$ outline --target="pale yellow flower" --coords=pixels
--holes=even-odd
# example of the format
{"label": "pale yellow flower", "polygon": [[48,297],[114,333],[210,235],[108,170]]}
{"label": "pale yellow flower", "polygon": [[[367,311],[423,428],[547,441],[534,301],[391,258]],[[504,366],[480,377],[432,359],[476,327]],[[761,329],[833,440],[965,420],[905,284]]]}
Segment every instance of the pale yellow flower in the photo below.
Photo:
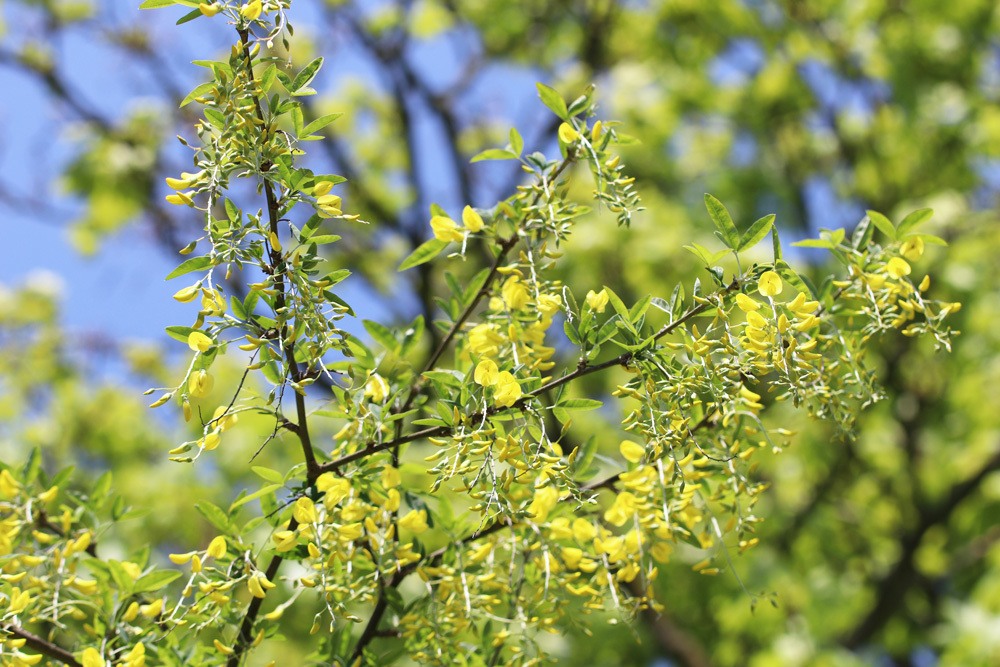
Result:
{"label": "pale yellow flower", "polygon": [[781,277],[774,271],[766,271],[760,275],[758,283],[758,290],[761,295],[768,297],[774,297],[781,293],[783,287]]}
{"label": "pale yellow flower", "polygon": [[592,310],[597,313],[602,313],[604,312],[609,301],[609,297],[605,288],[600,291],[601,292],[588,291],[585,300],[586,305]]}

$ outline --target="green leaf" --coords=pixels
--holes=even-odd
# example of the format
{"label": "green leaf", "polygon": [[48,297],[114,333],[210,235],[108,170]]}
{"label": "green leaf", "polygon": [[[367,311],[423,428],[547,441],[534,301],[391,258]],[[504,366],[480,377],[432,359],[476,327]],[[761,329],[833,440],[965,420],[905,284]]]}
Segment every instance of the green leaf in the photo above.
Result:
{"label": "green leaf", "polygon": [[830,239],[806,239],[792,243],[793,246],[798,247],[832,249],[836,246]]}
{"label": "green leaf", "polygon": [[294,95],[299,94],[305,94],[304,89],[315,77],[322,66],[324,60],[322,57],[318,57],[306,65],[294,78],[288,87],[290,94]]}
{"label": "green leaf", "polygon": [[705,205],[712,220],[721,235],[722,240],[732,249],[737,249],[739,245],[740,236],[730,214],[724,205],[716,198],[707,192],[704,196]]}
{"label": "green leaf", "polygon": [[708,267],[714,266],[722,257],[731,251],[727,249],[715,252],[714,253],[697,243],[692,243],[682,247],[687,250],[703,261],[704,264]]}
{"label": "green leaf", "polygon": [[788,282],[799,291],[810,295],[815,298],[819,296],[816,290],[808,283],[784,261],[780,261],[775,263],[774,269],[782,278]]}
{"label": "green leaf", "polygon": [[181,25],[202,17],[203,15],[200,9],[194,9],[176,21],[176,25]]}
{"label": "green leaf", "polygon": [[197,98],[202,96],[212,90],[216,83],[209,81],[198,85],[185,97],[179,105],[179,107],[183,107],[195,100]]}
{"label": "green leaf", "polygon": [[261,372],[268,381],[276,386],[282,384],[284,377],[282,374],[280,369],[276,363],[272,361],[267,363],[261,367]]}
{"label": "green leaf", "polygon": [[619,322],[621,318],[616,314],[607,320],[598,331],[591,344],[596,347],[602,344],[614,336],[618,329],[617,322]]}
{"label": "green leaf", "polygon": [[609,298],[609,300],[615,311],[625,320],[631,322],[629,310],[621,299],[610,287],[604,286],[603,288],[606,292]]}
{"label": "green leaf", "polygon": [[320,117],[313,121],[304,127],[299,135],[299,137],[310,135],[324,128],[343,115],[342,113],[331,113]]}
{"label": "green leaf", "polygon": [[263,94],[266,95],[273,85],[277,77],[277,67],[273,62],[260,77],[260,86]]}
{"label": "green leaf", "polygon": [[230,511],[231,511],[247,503],[272,493],[283,487],[283,484],[268,484],[257,491],[236,500],[230,507]]}
{"label": "green leaf", "polygon": [[472,163],[491,160],[502,160],[517,159],[520,155],[506,149],[491,148],[483,151],[474,156],[471,160]]}
{"label": "green leaf", "polygon": [[415,266],[428,262],[435,257],[448,246],[448,242],[432,238],[422,244],[411,253],[400,265],[398,271],[404,271]]}
{"label": "green leaf", "polygon": [[180,577],[182,573],[178,571],[158,570],[145,575],[136,580],[133,589],[133,593],[153,592],[159,590]]}
{"label": "green leaf", "polygon": [[869,218],[874,225],[878,229],[891,240],[895,240],[897,236],[897,231],[889,219],[877,211],[870,210],[866,211]]}
{"label": "green leaf", "polygon": [[594,399],[580,398],[573,398],[561,401],[554,407],[556,407],[568,410],[580,410],[584,411],[589,410],[593,410],[599,408],[603,405],[602,401]]}
{"label": "green leaf", "polygon": [[309,243],[313,243],[319,245],[333,243],[340,240],[342,236],[330,234],[323,235],[318,235],[308,238]]}
{"label": "green leaf", "polygon": [[434,370],[430,371],[425,371],[422,376],[434,383],[439,383],[445,386],[456,388],[461,387],[463,378],[457,371]]}
{"label": "green leaf", "polygon": [[251,466],[251,471],[266,481],[274,483],[283,484],[284,479],[281,473],[272,469],[262,466]]}
{"label": "green leaf", "polygon": [[914,236],[921,239],[927,244],[939,246],[947,246],[948,244],[946,240],[934,235],[926,234],[918,234]]}
{"label": "green leaf", "polygon": [[564,120],[569,120],[569,115],[565,101],[557,91],[547,85],[540,83],[536,83],[536,87],[541,101],[560,118]]}
{"label": "green leaf", "polygon": [[517,129],[512,127],[509,132],[509,141],[512,151],[519,157],[523,151],[524,142]]}
{"label": "green leaf", "polygon": [[776,216],[772,213],[757,220],[750,228],[745,235],[743,235],[739,243],[738,251],[742,251],[754,246],[762,240],[771,230]]}
{"label": "green leaf", "polygon": [[775,263],[781,260],[782,255],[780,241],[778,231],[776,227],[772,226],[771,231],[772,240],[773,260]]}
{"label": "green leaf", "polygon": [[177,3],[176,0],[146,0],[140,4],[139,9],[154,9],[172,6]]}
{"label": "green leaf", "polygon": [[906,237],[909,232],[918,226],[922,224],[932,217],[934,211],[929,208],[922,208],[914,211],[908,214],[900,223],[897,229],[898,238],[902,239]]}
{"label": "green leaf", "polygon": [[632,323],[637,325],[648,309],[651,301],[651,295],[646,295],[632,306],[632,307],[629,311],[629,318]]}
{"label": "green leaf", "polygon": [[215,528],[224,533],[228,534],[232,534],[232,525],[226,512],[212,503],[206,501],[204,502],[195,503],[195,507]]}
{"label": "green leaf", "polygon": [[197,329],[187,326],[168,326],[166,329],[166,333],[172,338],[186,344],[191,333]]}
{"label": "green leaf", "polygon": [[170,280],[176,277],[192,272],[206,269],[213,265],[213,261],[211,257],[207,256],[194,257],[184,261],[166,276],[165,280]]}
{"label": "green leaf", "polygon": [[398,347],[398,342],[390,329],[378,322],[370,320],[363,320],[363,325],[373,340],[387,350],[392,351]]}

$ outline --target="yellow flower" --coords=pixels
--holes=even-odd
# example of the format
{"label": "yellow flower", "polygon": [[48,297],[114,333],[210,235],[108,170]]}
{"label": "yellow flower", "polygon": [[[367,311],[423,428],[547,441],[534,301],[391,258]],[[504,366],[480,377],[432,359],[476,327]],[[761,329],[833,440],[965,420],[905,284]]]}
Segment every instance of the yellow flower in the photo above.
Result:
{"label": "yellow flower", "polygon": [[199,331],[192,331],[188,337],[187,344],[192,351],[201,352],[203,353],[213,346],[213,340],[205,334]]}
{"label": "yellow flower", "polygon": [[560,140],[564,143],[569,144],[573,143],[581,138],[580,134],[571,124],[564,122],[558,127],[558,135]]}
{"label": "yellow flower", "polygon": [[182,303],[186,303],[191,301],[199,294],[199,287],[196,285],[192,285],[177,291],[173,296],[174,299]]}
{"label": "yellow flower", "polygon": [[893,257],[886,263],[886,272],[892,277],[896,279],[909,275],[911,271],[911,267],[904,259],[897,257]]}
{"label": "yellow flower", "polygon": [[235,425],[239,419],[238,415],[234,413],[226,414],[229,407],[228,405],[219,405],[214,412],[210,423],[215,423],[217,428],[220,432],[224,432]]}
{"label": "yellow flower", "polygon": [[635,495],[627,491],[622,491],[615,499],[614,503],[604,512],[604,519],[614,526],[621,526],[634,516],[637,505],[637,500]]}
{"label": "yellow flower", "polygon": [[207,549],[206,554],[207,557],[211,557],[215,559],[221,559],[226,555],[227,549],[227,544],[225,538],[222,536],[216,536],[210,543]]}
{"label": "yellow flower", "polygon": [[226,302],[224,297],[219,291],[202,288],[202,297],[201,302],[202,310],[212,315],[221,316],[225,314],[226,310]]}
{"label": "yellow flower", "polygon": [[365,395],[371,398],[374,403],[383,403],[389,395],[389,386],[385,379],[375,372],[369,378],[366,384],[365,391]]}
{"label": "yellow flower", "polygon": [[921,257],[924,251],[925,247],[923,240],[919,237],[913,237],[903,242],[900,248],[900,252],[902,256],[911,261],[916,261]]}
{"label": "yellow flower", "polygon": [[767,271],[760,275],[758,286],[758,290],[761,295],[768,297],[774,297],[781,293],[783,287],[781,277],[774,271]]}
{"label": "yellow flower", "polygon": [[581,560],[583,556],[583,552],[581,549],[574,547],[565,547],[561,549],[562,559],[568,570],[574,570],[578,569]]}
{"label": "yellow flower", "polygon": [[198,442],[199,447],[207,451],[212,451],[218,447],[221,441],[221,437],[218,432],[213,431],[202,438]]}
{"label": "yellow flower", "polygon": [[316,482],[317,489],[325,494],[324,501],[327,507],[331,507],[339,503],[350,495],[351,491],[351,485],[349,480],[345,478],[336,476],[330,472],[321,474]]}
{"label": "yellow flower", "polygon": [[641,444],[628,440],[623,440],[619,446],[619,450],[624,459],[632,463],[639,463],[645,456],[645,449]]}
{"label": "yellow flower", "polygon": [[181,206],[179,205],[193,206],[194,203],[190,192],[177,192],[165,196],[166,201],[171,204]]}
{"label": "yellow flower", "polygon": [[474,209],[470,206],[467,205],[463,210],[462,215],[462,219],[465,226],[471,233],[476,233],[482,230],[484,226],[484,222],[482,216]]}
{"label": "yellow flower", "polygon": [[521,397],[523,393],[521,388],[514,376],[509,371],[503,371],[499,373],[494,390],[494,400],[498,406],[506,407],[510,407]]}
{"label": "yellow flower", "polygon": [[502,298],[510,310],[519,310],[525,306],[530,299],[530,295],[527,286],[521,282],[519,277],[515,276],[511,276],[504,284],[501,291]]}
{"label": "yellow flower", "polygon": [[0,498],[7,500],[11,499],[17,494],[20,489],[20,485],[6,468],[0,472]]}
{"label": "yellow flower", "polygon": [[257,571],[247,579],[247,587],[252,596],[259,598],[264,598],[267,590],[274,588],[276,585],[267,579],[264,573]]}
{"label": "yellow flower", "polygon": [[[234,653],[233,649],[224,645],[219,639],[213,639],[213,645],[216,649],[218,651],[224,655],[230,655]],[[258,597],[264,597],[262,595]]]}
{"label": "yellow flower", "polygon": [[551,485],[536,490],[533,497],[532,502],[527,509],[530,516],[537,522],[541,522],[545,521],[552,509],[557,505],[559,498],[559,494],[558,489]]}
{"label": "yellow flower", "polygon": [[499,370],[497,364],[493,361],[489,359],[483,359],[476,367],[474,374],[474,381],[483,386],[492,386],[498,383],[499,376]]}
{"label": "yellow flower", "polygon": [[318,198],[328,194],[332,189],[335,184],[331,181],[320,181],[315,183],[312,189],[312,194]]}
{"label": "yellow flower", "polygon": [[278,553],[289,551],[297,545],[297,535],[295,531],[287,530],[280,530],[282,531],[277,531],[272,535],[272,539],[275,543],[275,548]]}
{"label": "yellow flower", "polygon": [[551,316],[558,312],[562,305],[562,300],[559,295],[549,294],[541,294],[538,298],[536,304],[539,312],[546,316]]}
{"label": "yellow flower", "polygon": [[461,242],[463,239],[463,235],[455,222],[447,216],[442,216],[438,215],[431,218],[430,225],[432,229],[434,237],[441,241],[448,242]]}
{"label": "yellow flower", "polygon": [[127,608],[122,616],[122,620],[126,623],[130,623],[136,619],[139,613],[139,605],[137,601],[133,601]]}
{"label": "yellow flower", "polygon": [[401,478],[399,470],[396,467],[389,465],[382,469],[381,480],[383,488],[390,489],[399,486],[401,482]]}
{"label": "yellow flower", "polygon": [[7,613],[16,615],[24,611],[33,600],[31,594],[27,591],[22,591],[17,587],[12,587],[6,612]]}
{"label": "yellow flower", "polygon": [[493,356],[499,352],[499,347],[505,343],[504,337],[498,333],[493,325],[485,323],[476,326],[468,332],[468,340],[471,351],[478,355]]}
{"label": "yellow flower", "polygon": [[761,303],[742,293],[736,295],[736,305],[744,312],[751,312],[756,311],[761,307]]}
{"label": "yellow flower", "polygon": [[106,663],[99,651],[92,647],[89,647],[84,650],[81,656],[81,663],[83,667],[105,667]]}
{"label": "yellow flower", "polygon": [[425,509],[415,510],[410,511],[398,520],[399,529],[406,529],[418,535],[424,532],[428,529],[427,517],[427,513]]}
{"label": "yellow flower", "polygon": [[240,9],[240,14],[249,21],[254,21],[262,14],[262,4],[261,0],[253,0]]}
{"label": "yellow flower", "polygon": [[207,17],[211,17],[217,15],[221,11],[221,7],[215,3],[199,3],[199,9],[202,14]]}
{"label": "yellow flower", "polygon": [[191,396],[198,397],[204,397],[210,392],[214,384],[214,377],[204,370],[199,370],[191,373],[188,382],[188,390]]}
{"label": "yellow flower", "polygon": [[301,524],[308,525],[314,523],[318,520],[318,514],[314,504],[310,498],[303,496],[298,499],[294,505],[293,510],[293,517]]}
{"label": "yellow flower", "polygon": [[572,527],[574,539],[580,543],[587,543],[594,539],[597,533],[596,529],[590,521],[582,518],[578,518],[574,520]]}
{"label": "yellow flower", "polygon": [[819,305],[819,301],[806,301],[806,297],[805,293],[799,292],[793,300],[787,304],[787,307],[800,317],[808,315],[814,312]]}
{"label": "yellow flower", "polygon": [[664,564],[668,562],[672,553],[673,549],[672,545],[664,542],[659,542],[654,544],[650,551],[653,558],[659,563]]}
{"label": "yellow flower", "polygon": [[124,656],[125,660],[123,667],[145,667],[146,664],[145,659],[146,651],[143,643],[141,642],[137,644]]}
{"label": "yellow flower", "polygon": [[592,310],[597,313],[603,313],[609,301],[609,297],[605,288],[600,291],[601,292],[588,291],[585,300],[586,305]]}
{"label": "yellow flower", "polygon": [[175,564],[180,565],[184,565],[191,561],[196,552],[192,552],[182,553],[172,553],[168,555],[169,560]]}
{"label": "yellow flower", "polygon": [[146,605],[140,605],[140,613],[148,618],[155,618],[162,612],[164,603],[162,597]]}
{"label": "yellow flower", "polygon": [[336,217],[342,215],[341,205],[343,200],[339,196],[330,194],[322,194],[317,197],[316,205],[320,216],[324,218]]}
{"label": "yellow flower", "polygon": [[363,534],[363,526],[361,522],[356,522],[340,526],[338,530],[338,537],[343,542],[350,542],[360,538]]}

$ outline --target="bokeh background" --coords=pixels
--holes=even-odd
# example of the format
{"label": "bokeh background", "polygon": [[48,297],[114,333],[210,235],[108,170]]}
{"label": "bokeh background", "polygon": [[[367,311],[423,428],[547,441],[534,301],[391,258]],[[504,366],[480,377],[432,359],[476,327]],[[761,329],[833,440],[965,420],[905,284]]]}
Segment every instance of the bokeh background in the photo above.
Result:
{"label": "bokeh background", "polygon": [[[694,573],[683,554],[662,571],[657,586],[666,611],[627,628],[614,617],[553,639],[552,651],[567,665],[1000,665],[1000,308],[1000,10],[992,0],[407,0],[370,2],[294,0],[290,68],[325,56],[309,112],[344,114],[308,152],[316,168],[346,176],[344,209],[359,212],[370,225],[345,225],[330,264],[356,270],[345,286],[347,301],[365,304],[361,317],[402,322],[435,311],[429,295],[444,276],[432,266],[397,275],[398,261],[428,237],[428,206],[436,202],[456,216],[465,203],[487,208],[514,189],[521,173],[509,163],[469,163],[478,150],[505,144],[509,127],[518,127],[529,149],[554,150],[556,121],[537,99],[534,81],[544,81],[571,99],[594,82],[602,113],[636,139],[624,152],[648,208],[627,231],[596,211],[565,246],[564,278],[584,290],[610,284],[627,301],[648,293],[667,298],[679,281],[689,285],[704,269],[683,243],[714,243],[701,194],[715,193],[743,224],[773,211],[786,243],[826,228],[852,227],[872,208],[895,219],[925,205],[937,211],[928,231],[949,239],[950,248],[930,248],[914,270],[933,275],[933,297],[964,302],[953,326],[963,331],[950,355],[901,336],[879,341],[869,356],[886,388],[886,399],[862,416],[855,437],[775,411],[771,420],[798,431],[794,446],[765,458],[757,474],[772,485],[761,504],[761,545],[711,577]],[[187,349],[163,335],[164,326],[188,323],[190,312],[169,297],[179,286],[161,280],[179,261],[177,251],[198,235],[198,218],[165,203],[163,177],[191,168],[191,153],[175,136],[192,137],[197,108],[177,106],[204,73],[192,60],[223,57],[232,39],[221,20],[173,26],[185,8],[144,12],[122,0],[1,0],[0,22],[0,459],[13,464],[37,446],[49,468],[73,465],[90,484],[110,469],[123,505],[139,508],[114,539],[124,554],[140,544],[181,551],[212,537],[208,524],[190,518],[194,495],[227,499],[249,484],[246,461],[259,444],[261,424],[241,423],[241,440],[195,469],[166,461],[166,451],[190,435],[176,413],[147,410],[140,391],[172,381]],[[576,427],[616,447],[614,416],[599,414]],[[824,256],[802,253],[793,260],[820,275]],[[295,656],[305,638],[290,633],[284,656]],[[608,390],[592,375],[594,394]]]}

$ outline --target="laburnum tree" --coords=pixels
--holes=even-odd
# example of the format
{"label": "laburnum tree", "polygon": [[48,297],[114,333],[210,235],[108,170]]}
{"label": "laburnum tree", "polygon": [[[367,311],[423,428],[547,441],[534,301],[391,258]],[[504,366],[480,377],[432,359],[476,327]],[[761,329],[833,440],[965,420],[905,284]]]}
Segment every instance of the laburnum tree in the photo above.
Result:
{"label": "laburnum tree", "polygon": [[[487,207],[430,205],[425,240],[389,271],[418,272],[431,307],[405,324],[362,320],[340,292],[352,272],[337,262],[338,248],[353,226],[379,227],[377,195],[352,211],[345,177],[308,167],[309,143],[335,128],[339,116],[308,105],[323,58],[290,69],[286,55],[295,39],[288,0],[199,3],[187,0],[146,0],[143,9],[185,8],[181,23],[196,19],[227,23],[234,42],[223,59],[199,61],[209,77],[180,102],[200,114],[182,141],[191,169],[166,178],[167,201],[201,224],[201,236],[185,240],[174,299],[190,305],[193,323],[167,329],[191,354],[183,369],[161,369],[151,408],[172,406],[194,430],[193,438],[166,447],[175,466],[233,465],[219,456],[228,448],[259,483],[224,503],[192,491],[185,508],[213,528],[193,549],[172,550],[169,536],[127,552],[112,548],[134,512],[115,495],[110,475],[80,486],[72,469],[48,470],[38,453],[0,470],[0,629],[4,664],[29,665],[48,660],[70,665],[288,664],[288,636],[296,636],[294,660],[303,664],[545,664],[556,638],[629,623],[665,611],[657,578],[678,559],[692,578],[731,570],[733,558],[759,545],[757,503],[768,487],[756,463],[797,440],[785,421],[794,410],[826,423],[840,441],[853,439],[860,413],[883,395],[865,351],[896,332],[950,350],[956,302],[936,299],[929,275],[915,268],[928,246],[944,242],[921,228],[932,212],[921,207],[893,221],[872,209],[850,234],[839,228],[797,245],[827,250],[838,271],[819,278],[786,262],[773,215],[737,222],[719,199],[705,194],[705,217],[715,228],[714,241],[685,245],[702,269],[698,278],[626,301],[608,285],[580,285],[560,272],[571,237],[587,224],[627,228],[642,207],[636,183],[616,150],[631,139],[619,123],[601,116],[593,87],[568,96],[539,83],[538,104],[552,116],[551,133],[531,146],[512,128],[504,146],[481,151],[472,161],[515,161],[522,176],[505,198]],[[594,438],[578,427],[594,418],[616,425]],[[24,329],[47,322],[45,310],[24,316]],[[596,375],[610,376],[608,393],[589,382]]]}

